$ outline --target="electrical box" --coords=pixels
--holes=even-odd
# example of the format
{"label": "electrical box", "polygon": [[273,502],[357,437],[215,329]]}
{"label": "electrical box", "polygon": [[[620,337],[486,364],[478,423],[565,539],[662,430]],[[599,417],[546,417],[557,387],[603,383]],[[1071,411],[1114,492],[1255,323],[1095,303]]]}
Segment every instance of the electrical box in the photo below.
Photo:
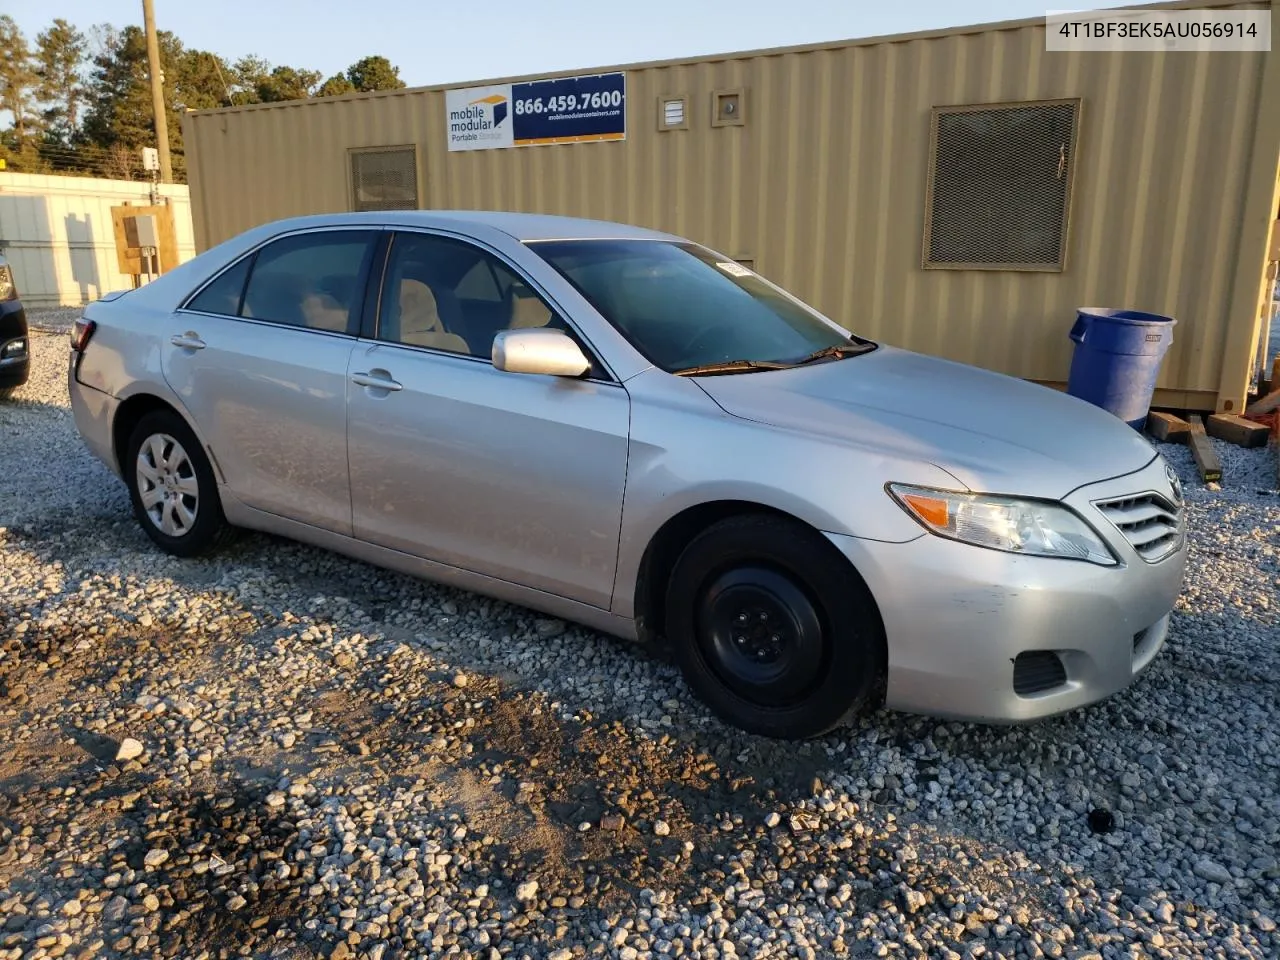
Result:
{"label": "electrical box", "polygon": [[157,148],[153,147],[142,147],[142,157],[143,169],[146,171],[159,171],[159,153]]}
{"label": "electrical box", "polygon": [[[150,205],[126,203],[110,208],[113,234],[119,273],[133,275],[164,273],[175,268],[180,262],[173,211],[172,207],[166,204]],[[149,227],[143,224],[139,233],[139,223],[130,221],[154,221],[157,236],[149,236]],[[148,246],[155,251],[155,257],[143,251],[144,246]]]}
{"label": "electrical box", "polygon": [[131,248],[158,248],[160,245],[159,228],[156,216],[152,214],[125,217],[124,222],[127,246]]}

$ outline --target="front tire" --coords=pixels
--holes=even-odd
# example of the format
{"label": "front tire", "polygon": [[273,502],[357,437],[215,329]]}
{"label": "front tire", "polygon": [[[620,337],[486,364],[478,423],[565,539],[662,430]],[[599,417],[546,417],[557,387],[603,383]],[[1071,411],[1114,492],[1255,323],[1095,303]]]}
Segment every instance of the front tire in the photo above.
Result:
{"label": "front tire", "polygon": [[233,533],[222,512],[215,476],[198,439],[180,416],[168,410],[157,410],[144,415],[135,426],[127,443],[123,466],[135,516],[149,538],[163,550],[175,556],[191,557],[211,551],[229,541]]}
{"label": "front tire", "polygon": [[709,527],[692,540],[675,564],[668,585],[665,629],[690,688],[723,720],[750,732],[780,739],[804,739],[827,733],[859,709],[871,706],[885,667],[885,640],[878,611],[866,585],[834,547],[815,530],[787,518],[758,514],[727,518]]}

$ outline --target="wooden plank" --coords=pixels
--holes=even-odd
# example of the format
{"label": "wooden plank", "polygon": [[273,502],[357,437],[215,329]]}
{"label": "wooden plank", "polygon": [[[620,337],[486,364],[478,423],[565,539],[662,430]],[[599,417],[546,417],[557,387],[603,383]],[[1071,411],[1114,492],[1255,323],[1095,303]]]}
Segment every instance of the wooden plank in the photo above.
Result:
{"label": "wooden plank", "polygon": [[1202,417],[1196,413],[1189,422],[1190,431],[1188,439],[1193,457],[1198,467],[1202,480],[1206,483],[1220,481],[1222,476],[1221,463],[1206,432]]}
{"label": "wooden plank", "polygon": [[1245,412],[1248,415],[1252,415],[1269,413],[1280,409],[1280,387],[1261,397],[1247,408]]}
{"label": "wooden plank", "polygon": [[1206,430],[1209,436],[1224,440],[1246,448],[1265,446],[1268,440],[1270,431],[1266,425],[1252,421],[1230,414],[1214,414],[1209,417],[1206,426]]}
{"label": "wooden plank", "polygon": [[1190,425],[1183,419],[1175,415],[1159,411],[1151,411],[1148,415],[1146,426],[1149,433],[1156,439],[1169,442],[1180,443],[1186,443],[1190,432]]}

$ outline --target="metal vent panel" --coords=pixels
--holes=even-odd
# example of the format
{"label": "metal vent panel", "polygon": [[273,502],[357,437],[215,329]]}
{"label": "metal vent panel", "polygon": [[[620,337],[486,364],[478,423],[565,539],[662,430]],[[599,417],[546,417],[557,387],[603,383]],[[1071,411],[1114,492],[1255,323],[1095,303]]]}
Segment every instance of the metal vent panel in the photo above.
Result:
{"label": "metal vent panel", "polygon": [[350,157],[352,184],[352,208],[357,212],[404,209],[417,209],[419,205],[416,157],[416,148],[411,146],[392,148],[352,151]]}
{"label": "metal vent panel", "polygon": [[1180,545],[1182,534],[1182,508],[1154,492],[1096,502],[1095,506],[1120,532],[1140,556],[1148,562],[1158,562],[1173,553]]}
{"label": "metal vent panel", "polygon": [[1078,99],[1029,103],[936,108],[933,112],[923,265],[927,268],[1061,270],[1065,265],[1067,226],[1079,112]]}

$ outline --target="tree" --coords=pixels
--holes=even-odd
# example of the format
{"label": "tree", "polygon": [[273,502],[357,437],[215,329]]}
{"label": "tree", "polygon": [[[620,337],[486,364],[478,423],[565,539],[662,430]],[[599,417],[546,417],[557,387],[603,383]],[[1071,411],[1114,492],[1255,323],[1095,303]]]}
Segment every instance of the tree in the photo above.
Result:
{"label": "tree", "polygon": [[36,118],[31,111],[37,78],[29,45],[25,37],[10,15],[0,15],[0,109],[9,111],[13,116],[13,125],[20,139],[35,133]]}
{"label": "tree", "polygon": [[54,20],[52,26],[39,34],[36,43],[35,69],[37,77],[36,96],[46,106],[43,115],[48,137],[56,143],[66,145],[72,142],[78,130],[80,111],[85,95],[82,73],[88,49],[87,37],[65,20],[60,18]]}
{"label": "tree", "polygon": [[355,88],[347,77],[343,73],[338,73],[326,80],[315,94],[320,97],[338,96],[355,92]]}
{"label": "tree", "polygon": [[346,78],[355,90],[361,92],[402,89],[407,85],[400,79],[398,68],[393,66],[386,57],[379,56],[367,56],[351,65],[346,72]]}
{"label": "tree", "polygon": [[173,74],[165,67],[166,101],[172,109],[207,109],[232,105],[232,92],[226,80],[232,72],[222,59],[209,51],[195,50],[183,50],[180,43],[175,42],[177,48]]}
{"label": "tree", "polygon": [[272,67],[268,61],[256,56],[246,56],[237,61],[231,69],[235,79],[234,103],[263,103],[305,99],[311,97],[321,78],[320,72],[285,66]]}
{"label": "tree", "polygon": [[[145,35],[141,28],[130,25],[104,45],[94,60],[90,101],[83,128],[84,139],[105,150],[121,148],[137,155],[139,148],[155,144],[154,121],[150,91]],[[169,31],[158,31],[158,37],[171,151],[175,173],[185,171],[178,109],[204,109],[229,105],[231,101],[226,78],[230,70],[218,56],[206,51],[186,50],[178,39]]]}
{"label": "tree", "polygon": [[270,63],[261,57],[251,55],[242,57],[231,66],[232,81],[234,86],[232,97],[234,104],[256,103],[261,101],[258,91],[260,85],[268,78],[271,68]]}
{"label": "tree", "polygon": [[[91,143],[106,150],[118,144],[128,149],[154,144],[154,121],[149,89],[145,34],[141,28],[131,25],[115,33],[104,34],[99,52],[94,56],[87,110],[83,126],[84,137]],[[159,35],[162,68],[169,79],[173,66],[173,37],[162,30]]]}
{"label": "tree", "polygon": [[321,79],[320,72],[284,66],[274,67],[269,75],[261,80],[255,89],[260,102],[277,102],[309,98]]}

